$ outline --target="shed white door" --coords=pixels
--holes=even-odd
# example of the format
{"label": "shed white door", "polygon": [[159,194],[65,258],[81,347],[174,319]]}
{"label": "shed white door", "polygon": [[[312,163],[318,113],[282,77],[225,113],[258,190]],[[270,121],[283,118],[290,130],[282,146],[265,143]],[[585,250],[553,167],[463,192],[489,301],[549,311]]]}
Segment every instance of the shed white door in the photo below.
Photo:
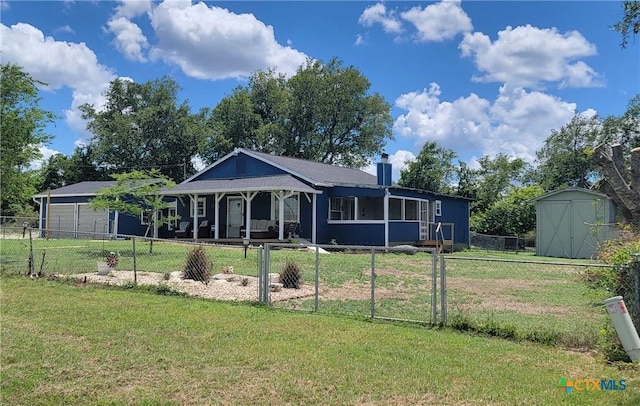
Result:
{"label": "shed white door", "polygon": [[603,228],[600,224],[604,222],[605,214],[604,200],[573,200],[572,249],[572,258],[590,258],[597,252],[599,243],[604,240]]}

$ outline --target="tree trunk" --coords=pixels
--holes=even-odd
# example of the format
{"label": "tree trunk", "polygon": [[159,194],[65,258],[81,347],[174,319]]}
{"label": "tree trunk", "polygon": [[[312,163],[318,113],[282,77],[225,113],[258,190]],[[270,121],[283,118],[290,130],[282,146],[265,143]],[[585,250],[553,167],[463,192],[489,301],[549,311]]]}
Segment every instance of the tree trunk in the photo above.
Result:
{"label": "tree trunk", "polygon": [[631,151],[631,165],[630,170],[627,170],[624,158],[622,145],[619,144],[611,145],[602,144],[596,148],[593,158],[596,165],[601,169],[605,179],[603,191],[608,196],[618,205],[621,210],[622,215],[630,222],[636,226],[640,226],[640,148],[636,148]]}

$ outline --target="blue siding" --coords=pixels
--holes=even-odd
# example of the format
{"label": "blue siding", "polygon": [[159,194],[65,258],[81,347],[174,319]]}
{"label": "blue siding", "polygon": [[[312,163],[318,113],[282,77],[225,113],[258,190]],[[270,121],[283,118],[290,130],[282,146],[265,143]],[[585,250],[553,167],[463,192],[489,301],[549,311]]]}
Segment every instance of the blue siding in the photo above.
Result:
{"label": "blue siding", "polygon": [[242,154],[237,156],[233,156],[224,161],[207,171],[201,174],[193,180],[220,179],[227,179],[251,177],[286,174],[286,172],[257,159]]}
{"label": "blue siding", "polygon": [[251,203],[251,219],[271,219],[271,195],[268,193],[261,193],[255,197]]}
{"label": "blue siding", "polygon": [[[355,187],[337,186],[327,190],[328,197],[383,197],[385,193],[384,188],[377,188]],[[328,207],[327,212],[328,214]]]}
{"label": "blue siding", "polygon": [[317,218],[316,225],[317,228],[316,233],[316,239],[319,244],[324,244],[329,243],[330,239],[329,234],[329,227],[327,223],[328,216],[329,210],[329,201],[328,197],[326,193],[326,189],[323,189],[324,193],[317,196],[316,207],[317,212],[316,213]]}
{"label": "blue siding", "polygon": [[400,243],[414,243],[419,240],[419,230],[420,226],[418,221],[404,222],[397,221],[389,222],[389,244]]}
{"label": "blue siding", "polygon": [[335,239],[338,244],[365,245],[369,245],[384,246],[384,224],[329,224],[328,229],[329,241],[324,241],[321,243],[328,243],[331,239]]}

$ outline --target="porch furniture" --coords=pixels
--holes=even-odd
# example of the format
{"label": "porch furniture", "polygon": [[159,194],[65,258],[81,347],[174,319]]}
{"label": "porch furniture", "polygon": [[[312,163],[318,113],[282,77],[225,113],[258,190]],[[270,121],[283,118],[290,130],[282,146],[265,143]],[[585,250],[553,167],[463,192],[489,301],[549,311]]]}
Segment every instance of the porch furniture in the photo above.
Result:
{"label": "porch furniture", "polygon": [[179,227],[174,233],[174,237],[177,238],[191,238],[193,234],[192,231],[192,223],[188,221],[184,221],[179,223]]}
{"label": "porch furniture", "polygon": [[[257,219],[251,219],[250,224],[250,238],[261,239],[277,238],[278,234],[277,221],[275,220]],[[240,228],[240,233],[243,238],[246,234],[246,228],[244,224]]]}
{"label": "porch furniture", "polygon": [[209,220],[202,220],[199,225],[198,228],[198,238],[210,238],[210,233]]}

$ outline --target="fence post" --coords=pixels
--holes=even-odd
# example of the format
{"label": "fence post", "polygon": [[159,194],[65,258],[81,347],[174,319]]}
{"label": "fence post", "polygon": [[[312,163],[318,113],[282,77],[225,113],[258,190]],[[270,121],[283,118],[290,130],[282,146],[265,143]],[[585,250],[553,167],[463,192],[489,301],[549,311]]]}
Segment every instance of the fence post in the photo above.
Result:
{"label": "fence post", "polygon": [[440,274],[441,296],[441,324],[442,326],[446,325],[447,321],[447,311],[446,288],[446,276],[445,259],[445,255],[440,255]]}
{"label": "fence post", "polygon": [[434,326],[437,322],[437,254],[434,249],[432,252],[432,287],[431,292],[432,298],[431,296],[432,313],[431,322]]}
{"label": "fence post", "polygon": [[137,261],[136,242],[136,238],[132,236],[133,263],[134,283],[134,285],[137,285]]}
{"label": "fence post", "polygon": [[371,251],[371,306],[370,310],[371,318],[375,318],[375,276],[376,278],[375,269],[375,249],[372,248]]}
{"label": "fence post", "polygon": [[640,253],[633,253],[632,256],[632,270],[634,278],[634,305],[635,307],[633,317],[634,321],[636,325],[640,326]]}
{"label": "fence post", "polygon": [[32,277],[34,276],[34,265],[33,244],[31,231],[31,227],[29,227],[29,247],[30,245],[29,252],[29,276]]}
{"label": "fence post", "polygon": [[316,313],[319,309],[319,263],[320,259],[319,252],[320,254],[320,249],[318,245],[316,245],[315,250],[315,287],[314,310]]}

